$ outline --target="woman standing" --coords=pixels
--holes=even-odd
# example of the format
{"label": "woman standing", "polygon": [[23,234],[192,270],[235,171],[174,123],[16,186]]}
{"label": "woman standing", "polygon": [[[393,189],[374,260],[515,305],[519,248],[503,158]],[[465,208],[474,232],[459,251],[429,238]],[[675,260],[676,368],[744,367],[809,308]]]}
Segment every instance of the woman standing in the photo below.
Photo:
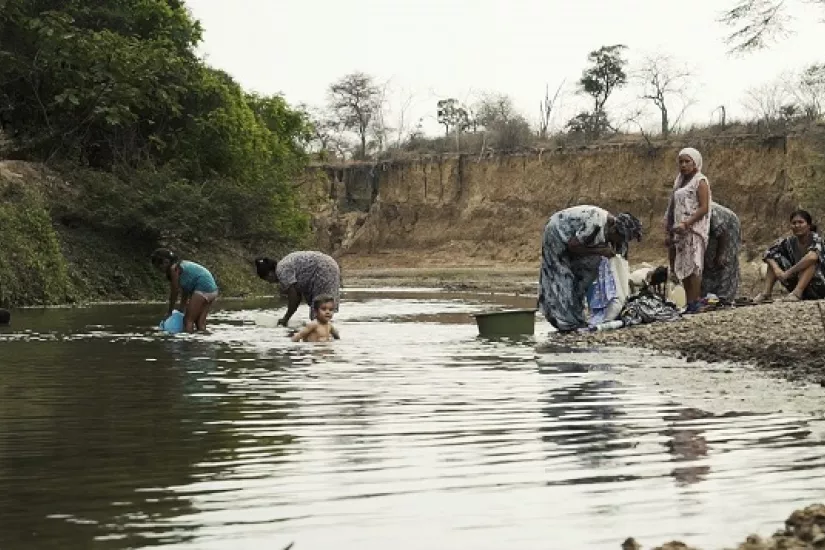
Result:
{"label": "woman standing", "polygon": [[340,269],[335,259],[324,253],[313,251],[297,251],[284,256],[279,262],[266,257],[260,257],[255,260],[256,272],[261,279],[278,284],[282,293],[286,295],[288,301],[286,314],[277,322],[285,327],[303,300],[310,306],[310,320],[315,320],[315,313],[312,305],[315,298],[321,295],[331,295],[335,302],[334,312],[338,312],[341,281]]}
{"label": "woman standing", "polygon": [[212,274],[201,265],[191,261],[179,260],[176,254],[170,250],[161,248],[154,251],[151,256],[151,262],[154,267],[165,274],[170,283],[170,293],[167,317],[172,314],[175,307],[175,303],[180,295],[180,304],[177,309],[184,313],[184,331],[193,332],[195,327],[201,331],[205,331],[208,312],[218,296],[218,287]]}
{"label": "woman standing", "polygon": [[585,301],[588,288],[597,278],[602,257],[610,258],[617,254],[626,255],[629,241],[642,239],[642,223],[628,212],[614,216],[601,208],[589,205],[580,205],[557,212],[551,216],[544,229],[542,252],[542,264],[540,273],[538,305],[548,322],[561,332],[568,332],[587,326],[584,314]]}
{"label": "woman standing", "polygon": [[678,158],[680,174],[676,179],[665,219],[667,238],[666,244],[673,247],[671,259],[673,272],[681,282],[685,290],[687,306],[686,313],[694,313],[699,311],[705,252],[707,248],[710,222],[710,212],[711,192],[707,177],[700,171],[703,164],[701,154],[694,148],[686,148],[679,152]]}
{"label": "woman standing", "polygon": [[804,210],[797,210],[791,214],[790,219],[793,235],[776,241],[764,254],[763,259],[768,265],[764,291],[754,298],[754,302],[759,303],[769,299],[777,280],[790,292],[784,301],[798,301],[804,299],[825,299],[825,275],[823,271],[823,261],[825,261],[825,248],[809,213]]}

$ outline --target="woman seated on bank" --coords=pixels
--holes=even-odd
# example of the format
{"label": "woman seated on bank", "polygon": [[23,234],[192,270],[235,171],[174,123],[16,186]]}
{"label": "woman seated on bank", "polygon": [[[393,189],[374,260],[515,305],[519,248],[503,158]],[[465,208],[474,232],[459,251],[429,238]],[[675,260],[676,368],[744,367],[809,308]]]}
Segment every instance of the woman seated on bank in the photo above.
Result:
{"label": "woman seated on bank", "polygon": [[797,210],[790,215],[791,228],[793,235],[776,241],[763,255],[763,259],[768,265],[764,291],[754,298],[754,302],[759,303],[770,299],[775,284],[778,280],[790,293],[782,301],[816,300],[825,298],[825,275],[823,271],[823,261],[825,261],[825,248],[809,213],[804,210]]}

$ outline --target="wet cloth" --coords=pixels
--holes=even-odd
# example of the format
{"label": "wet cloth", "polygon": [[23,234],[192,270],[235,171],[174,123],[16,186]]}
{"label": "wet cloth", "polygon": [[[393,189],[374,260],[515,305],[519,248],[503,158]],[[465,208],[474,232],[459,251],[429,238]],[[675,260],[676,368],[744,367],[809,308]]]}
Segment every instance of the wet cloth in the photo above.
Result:
{"label": "wet cloth", "polygon": [[[731,304],[737,296],[740,283],[739,256],[741,244],[741,234],[739,218],[733,211],[717,203],[711,203],[711,212],[708,245],[705,255],[702,282],[702,297],[713,293],[722,303]],[[726,261],[723,266],[717,268],[716,259],[719,243],[723,237],[726,241],[726,246],[723,252]]]}
{"label": "wet cloth", "polygon": [[[705,216],[695,222],[684,235],[674,235],[674,247],[675,251],[674,272],[680,281],[692,275],[701,275],[703,271],[705,251],[707,250],[711,211]],[[700,153],[693,148],[682,149],[679,156],[688,155],[695,161],[697,171],[689,181],[685,182],[681,174],[675,179],[667,215],[668,231],[672,230],[695,213],[700,206],[698,188],[702,181],[709,182],[706,176],[701,171],[703,162]]]}
{"label": "wet cloth", "polygon": [[281,290],[285,293],[293,284],[296,289],[310,307],[310,319],[314,320],[315,316],[312,305],[315,298],[322,295],[330,295],[334,300],[336,313],[339,307],[340,283],[340,269],[336,261],[328,255],[315,251],[296,251],[285,256],[276,264],[276,274]]}
{"label": "wet cloth", "polygon": [[214,278],[210,271],[203,266],[194,262],[182,260],[178,264],[180,269],[179,284],[181,289],[185,295],[192,295],[195,291],[199,291],[205,294],[215,293],[219,290]]}
{"label": "wet cloth", "polygon": [[629,271],[626,260],[618,256],[609,259],[602,257],[599,267],[599,271],[597,279],[590,287],[588,294],[588,304],[590,311],[588,323],[591,328],[603,323],[618,319],[625,303],[629,292]]}
{"label": "wet cloth", "polygon": [[588,246],[598,246],[606,244],[605,230],[609,215],[607,211],[599,207],[588,205],[580,205],[557,212],[551,216],[545,227],[542,248],[542,262],[540,274],[538,306],[549,323],[559,330],[566,331],[586,327],[584,311],[587,290],[598,276],[602,256],[571,256],[568,250],[568,242],[574,238]]}
{"label": "wet cloth", "polygon": [[[763,256],[764,261],[771,259],[775,261],[784,272],[798,263],[807,253],[812,251],[817,253],[819,259],[816,272],[812,280],[803,293],[802,299],[825,299],[825,247],[821,236],[817,233],[811,233],[812,241],[809,247],[805,248],[799,247],[798,240],[795,236],[779,239],[767,250]],[[779,281],[790,293],[794,290],[798,282],[798,276],[794,275],[785,281]]]}
{"label": "wet cloth", "polygon": [[621,318],[625,325],[628,326],[658,322],[670,322],[679,320],[681,316],[674,304],[664,301],[660,296],[653,294],[648,290],[645,290],[640,293],[629,298],[622,311]]}

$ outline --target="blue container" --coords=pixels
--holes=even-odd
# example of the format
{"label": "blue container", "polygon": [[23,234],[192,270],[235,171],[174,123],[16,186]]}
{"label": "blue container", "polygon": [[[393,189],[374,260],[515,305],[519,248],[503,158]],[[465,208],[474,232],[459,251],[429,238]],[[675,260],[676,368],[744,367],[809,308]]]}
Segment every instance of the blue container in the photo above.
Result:
{"label": "blue container", "polygon": [[171,315],[160,323],[159,329],[171,334],[176,334],[184,331],[184,316],[182,312],[175,310]]}

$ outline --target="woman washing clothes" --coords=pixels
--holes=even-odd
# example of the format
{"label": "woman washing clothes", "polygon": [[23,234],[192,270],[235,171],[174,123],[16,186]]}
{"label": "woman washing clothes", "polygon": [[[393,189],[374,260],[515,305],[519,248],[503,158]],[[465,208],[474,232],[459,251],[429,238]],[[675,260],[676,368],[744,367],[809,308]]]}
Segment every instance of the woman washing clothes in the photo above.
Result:
{"label": "woman washing clothes", "polygon": [[315,311],[312,304],[317,296],[330,295],[335,301],[334,312],[338,311],[341,280],[340,269],[335,259],[324,253],[313,251],[297,251],[284,256],[279,262],[266,257],[260,257],[255,260],[256,272],[261,279],[278,284],[282,293],[287,297],[287,312],[277,323],[282,326],[286,326],[303,299],[310,307],[310,321],[315,320]]}
{"label": "woman washing clothes", "polygon": [[678,160],[680,173],[676,178],[665,219],[666,243],[671,253],[671,270],[684,287],[687,305],[685,313],[697,313],[702,305],[700,301],[705,252],[707,248],[709,231],[711,192],[707,177],[701,171],[703,164],[701,154],[694,148],[686,148],[679,152]]}
{"label": "woman washing clothes", "polygon": [[557,212],[551,216],[544,229],[542,251],[542,262],[540,274],[538,306],[549,323],[561,332],[573,331],[587,326],[584,313],[586,293],[591,284],[597,279],[602,258],[610,258],[618,254],[626,255],[629,241],[635,239],[640,241],[642,236],[642,223],[628,212],[614,215],[599,207],[588,205],[580,205]]}
{"label": "woman washing clothes", "polygon": [[770,299],[775,284],[778,280],[790,292],[784,301],[814,300],[825,298],[825,274],[823,274],[823,261],[825,261],[825,248],[809,213],[804,210],[797,210],[790,215],[792,235],[778,240],[763,254],[763,259],[768,265],[764,291],[754,298],[754,302],[760,303]]}
{"label": "woman washing clothes", "polygon": [[740,221],[737,215],[731,210],[713,201],[711,205],[708,245],[705,253],[701,295],[706,297],[709,293],[716,295],[722,304],[730,304],[734,302],[738,292],[740,281],[739,256],[741,241]]}
{"label": "woman washing clothes", "polygon": [[175,253],[167,249],[161,248],[154,251],[151,256],[151,264],[166,276],[170,283],[170,292],[167,318],[174,311],[176,302],[180,295],[180,303],[177,309],[184,313],[184,330],[190,334],[196,328],[201,331],[205,330],[207,316],[212,305],[218,297],[218,287],[212,273],[201,265],[194,262],[179,259]]}

